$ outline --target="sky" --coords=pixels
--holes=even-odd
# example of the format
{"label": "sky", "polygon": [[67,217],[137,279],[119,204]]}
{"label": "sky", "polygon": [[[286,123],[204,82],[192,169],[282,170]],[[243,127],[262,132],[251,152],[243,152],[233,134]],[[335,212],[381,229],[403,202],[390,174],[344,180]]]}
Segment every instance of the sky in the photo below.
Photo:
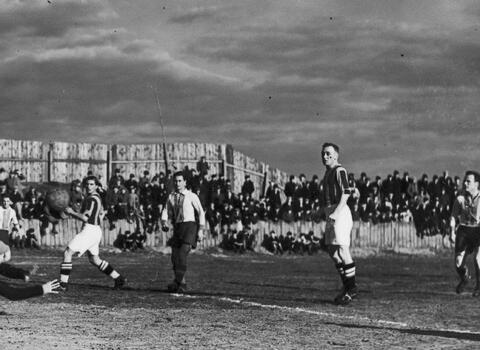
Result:
{"label": "sky", "polygon": [[75,0],[0,0],[0,138],[48,141],[101,143],[158,143],[162,141],[160,119],[155,103],[155,93],[159,98],[167,142],[207,142],[232,144],[237,150],[289,173],[322,174],[320,151],[322,142],[335,142],[341,147],[340,161],[350,172],[385,175],[396,169],[418,176],[426,172],[432,175],[447,170],[452,174],[461,174],[468,169],[480,169],[480,2],[459,0],[364,0],[360,1],[326,0],[299,1],[291,0],[211,0],[131,0],[93,1]]}

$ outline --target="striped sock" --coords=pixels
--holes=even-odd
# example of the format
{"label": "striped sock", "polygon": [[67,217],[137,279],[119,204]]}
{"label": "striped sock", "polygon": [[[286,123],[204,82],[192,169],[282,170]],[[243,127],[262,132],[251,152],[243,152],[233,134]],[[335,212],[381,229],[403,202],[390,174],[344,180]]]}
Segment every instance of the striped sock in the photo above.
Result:
{"label": "striped sock", "polygon": [[348,292],[350,290],[356,287],[355,279],[355,274],[356,270],[354,261],[352,263],[344,265],[345,279],[345,287]]}
{"label": "striped sock", "polygon": [[60,272],[60,282],[67,283],[69,283],[68,282],[73,265],[71,262],[62,262]]}
{"label": "striped sock", "polygon": [[107,261],[103,260],[102,260],[100,264],[99,266],[98,264],[98,269],[102,272],[114,279],[118,278],[120,275]]}

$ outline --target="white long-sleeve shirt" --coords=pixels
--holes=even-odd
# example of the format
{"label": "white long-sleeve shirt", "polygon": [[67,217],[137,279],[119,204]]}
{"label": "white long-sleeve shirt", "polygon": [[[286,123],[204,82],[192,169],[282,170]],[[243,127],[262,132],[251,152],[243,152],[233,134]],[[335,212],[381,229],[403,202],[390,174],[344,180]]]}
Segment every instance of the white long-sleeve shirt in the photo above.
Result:
{"label": "white long-sleeve shirt", "polygon": [[170,220],[176,224],[184,222],[196,222],[195,211],[197,214],[199,227],[204,229],[205,223],[205,213],[197,195],[186,189],[181,192],[174,192],[169,195],[165,208],[162,212],[161,219],[163,223],[165,223]]}
{"label": "white long-sleeve shirt", "polygon": [[9,230],[10,230],[12,224],[14,225],[18,225],[18,220],[16,214],[16,212],[11,208],[10,207],[6,208],[0,207],[0,229]]}

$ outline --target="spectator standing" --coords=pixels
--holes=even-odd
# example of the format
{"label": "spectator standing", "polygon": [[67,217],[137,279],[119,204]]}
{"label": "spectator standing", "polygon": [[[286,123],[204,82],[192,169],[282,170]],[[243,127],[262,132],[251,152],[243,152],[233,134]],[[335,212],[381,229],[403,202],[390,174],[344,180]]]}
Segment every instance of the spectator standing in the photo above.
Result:
{"label": "spectator standing", "polygon": [[138,187],[138,182],[136,178],[135,173],[134,175],[133,173],[129,175],[129,179],[125,181],[124,185],[128,190],[129,191],[131,187],[134,187],[136,190]]}
{"label": "spectator standing", "polygon": [[293,198],[296,192],[296,189],[297,185],[295,181],[295,177],[294,175],[290,175],[289,180],[285,185],[285,190],[284,188],[285,195],[287,198],[289,197]]}
{"label": "spectator standing", "polygon": [[109,188],[113,188],[115,186],[119,186],[123,185],[125,180],[121,174],[121,170],[118,168],[116,168],[113,175],[112,176],[109,180],[108,185]]}
{"label": "spectator standing", "polygon": [[201,156],[199,161],[197,162],[196,167],[198,174],[201,178],[205,177],[207,175],[210,168],[210,167],[207,161],[206,160],[205,156]]}
{"label": "spectator standing", "polygon": [[141,190],[145,187],[148,182],[149,185],[151,181],[150,176],[150,174],[148,170],[146,170],[143,172],[143,176],[141,176],[138,182],[138,186],[140,190]]}
{"label": "spectator standing", "polygon": [[255,190],[255,187],[253,183],[250,179],[250,177],[247,173],[247,175],[245,175],[245,180],[242,186],[241,193],[245,196],[249,195],[251,197],[253,194]]}

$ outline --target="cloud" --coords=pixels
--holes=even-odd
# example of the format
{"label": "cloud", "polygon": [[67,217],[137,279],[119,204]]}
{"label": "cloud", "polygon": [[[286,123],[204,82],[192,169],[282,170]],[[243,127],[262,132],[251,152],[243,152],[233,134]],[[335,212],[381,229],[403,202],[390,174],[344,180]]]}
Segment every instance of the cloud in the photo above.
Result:
{"label": "cloud", "polygon": [[0,7],[0,136],[82,142],[157,142],[161,133],[153,88],[157,91],[169,141],[230,143],[252,156],[290,172],[321,173],[317,147],[328,139],[342,146],[342,159],[351,171],[387,172],[394,168],[405,168],[413,172],[439,168],[448,163],[460,167],[470,163],[478,153],[464,146],[480,131],[477,122],[480,62],[478,38],[475,34],[478,6],[471,2],[426,1],[421,3],[367,0],[361,4],[331,1],[205,2],[202,7],[186,1],[164,4],[157,1],[146,1],[140,10],[133,2],[73,1],[4,1]]}
{"label": "cloud", "polygon": [[57,37],[65,34],[68,30],[74,26],[80,26],[94,25],[115,17],[115,12],[100,0],[84,1],[67,0],[47,2],[38,0],[28,1],[3,0],[0,4],[0,33],[5,34],[13,33],[20,36],[43,37]]}
{"label": "cloud", "polygon": [[196,21],[208,21],[213,20],[216,18],[218,7],[214,6],[210,7],[196,7],[182,11],[182,12],[172,16],[169,19],[170,22],[178,24],[190,24]]}

